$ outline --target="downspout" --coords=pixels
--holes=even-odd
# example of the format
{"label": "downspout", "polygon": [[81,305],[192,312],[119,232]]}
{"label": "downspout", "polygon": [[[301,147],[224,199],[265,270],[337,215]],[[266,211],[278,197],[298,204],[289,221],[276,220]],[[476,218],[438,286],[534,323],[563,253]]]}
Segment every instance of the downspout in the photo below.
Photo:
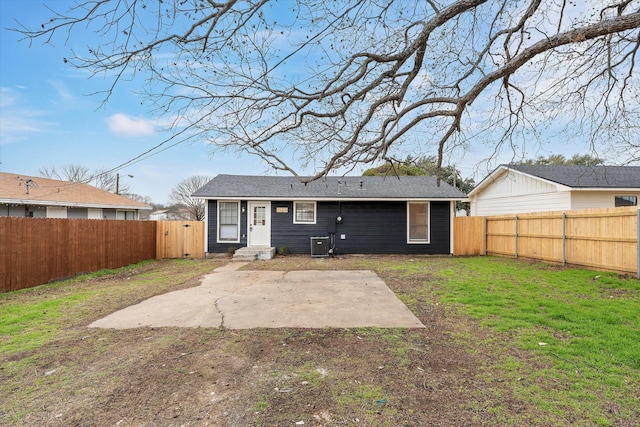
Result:
{"label": "downspout", "polygon": [[337,219],[342,217],[341,206],[341,201],[339,198],[338,203],[338,208],[337,215],[333,219],[333,224],[329,226],[327,232],[329,239],[329,247],[328,251],[330,256],[335,256],[338,251],[336,247],[337,243],[338,227],[341,223]]}

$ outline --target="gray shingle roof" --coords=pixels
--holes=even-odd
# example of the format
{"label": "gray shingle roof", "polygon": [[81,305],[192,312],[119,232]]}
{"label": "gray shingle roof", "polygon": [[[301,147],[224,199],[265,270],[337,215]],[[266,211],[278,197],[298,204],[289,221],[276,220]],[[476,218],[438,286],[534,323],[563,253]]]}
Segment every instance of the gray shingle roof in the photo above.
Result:
{"label": "gray shingle roof", "polygon": [[294,177],[230,175],[218,175],[205,185],[194,193],[192,196],[215,199],[226,198],[299,199],[396,199],[400,200],[415,199],[462,199],[467,198],[465,194],[443,181],[438,185],[435,177],[416,176],[360,177],[327,177],[304,185]]}
{"label": "gray shingle roof", "polygon": [[585,166],[563,165],[506,165],[508,168],[574,188],[640,188],[640,166]]}

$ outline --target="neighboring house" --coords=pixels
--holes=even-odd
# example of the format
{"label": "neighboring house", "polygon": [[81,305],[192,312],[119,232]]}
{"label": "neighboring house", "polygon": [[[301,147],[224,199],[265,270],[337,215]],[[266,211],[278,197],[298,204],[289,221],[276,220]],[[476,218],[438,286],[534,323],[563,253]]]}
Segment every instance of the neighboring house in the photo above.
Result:
{"label": "neighboring house", "polygon": [[387,254],[449,254],[453,252],[453,220],[456,201],[466,200],[466,195],[443,181],[438,184],[435,177],[327,177],[305,184],[293,177],[218,175],[192,195],[206,200],[206,251],[210,253],[226,252],[229,248],[252,247],[286,248],[288,253],[311,254],[312,242],[325,245],[328,253]]}
{"label": "neighboring house", "polygon": [[501,165],[475,187],[469,194],[472,216],[484,216],[505,214],[613,207],[620,206],[637,206],[640,195],[640,166],[583,166],[561,165]]}
{"label": "neighboring house", "polygon": [[180,208],[172,207],[172,208],[154,211],[149,214],[149,220],[191,220],[191,214],[187,208]]}
{"label": "neighboring house", "polygon": [[169,220],[169,210],[165,209],[161,210],[158,210],[154,211],[149,214],[149,219],[152,220]]}
{"label": "neighboring house", "polygon": [[0,172],[0,216],[62,218],[111,219],[138,219],[140,210],[152,209],[148,205],[134,201],[123,196],[111,193],[83,183],[55,180],[39,177],[35,177],[11,173]]}

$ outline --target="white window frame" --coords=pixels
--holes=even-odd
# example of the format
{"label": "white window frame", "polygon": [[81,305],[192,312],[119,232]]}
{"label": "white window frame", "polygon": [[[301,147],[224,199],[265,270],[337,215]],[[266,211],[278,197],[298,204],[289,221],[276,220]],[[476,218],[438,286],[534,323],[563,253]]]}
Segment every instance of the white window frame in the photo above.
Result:
{"label": "white window frame", "polygon": [[[431,225],[430,216],[430,201],[411,201],[407,203],[406,210],[407,242],[409,244],[430,244]],[[411,239],[410,234],[411,229],[410,212],[410,206],[415,204],[426,205],[427,207],[427,239]]]}
{"label": "white window frame", "polygon": [[[315,201],[306,201],[303,200],[299,201],[294,201],[293,208],[293,223],[296,224],[310,224],[308,225],[316,224],[317,220],[317,202]],[[300,221],[296,219],[297,217],[297,206],[299,203],[312,204],[313,206],[313,220],[311,221]]]}
{"label": "white window frame", "polygon": [[[217,209],[216,222],[216,237],[217,243],[240,243],[240,225],[241,221],[240,210],[241,201],[233,200],[218,200],[216,208]],[[236,235],[237,237],[235,240],[223,239],[220,238],[220,226],[222,225],[220,221],[220,211],[222,203],[235,203],[237,206],[237,231]]]}

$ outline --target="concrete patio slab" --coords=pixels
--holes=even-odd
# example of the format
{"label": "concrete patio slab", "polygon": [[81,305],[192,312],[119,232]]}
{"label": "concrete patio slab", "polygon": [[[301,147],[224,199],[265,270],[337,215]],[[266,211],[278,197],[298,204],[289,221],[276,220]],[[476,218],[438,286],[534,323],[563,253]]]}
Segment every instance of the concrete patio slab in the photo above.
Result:
{"label": "concrete patio slab", "polygon": [[88,327],[125,329],[148,326],[155,327],[171,326],[178,327],[223,327],[235,329],[295,327],[299,328],[392,327],[419,328],[425,327],[373,271],[236,271],[243,263],[233,263],[215,270],[204,278],[200,286],[157,296],[112,314],[93,323]]}

